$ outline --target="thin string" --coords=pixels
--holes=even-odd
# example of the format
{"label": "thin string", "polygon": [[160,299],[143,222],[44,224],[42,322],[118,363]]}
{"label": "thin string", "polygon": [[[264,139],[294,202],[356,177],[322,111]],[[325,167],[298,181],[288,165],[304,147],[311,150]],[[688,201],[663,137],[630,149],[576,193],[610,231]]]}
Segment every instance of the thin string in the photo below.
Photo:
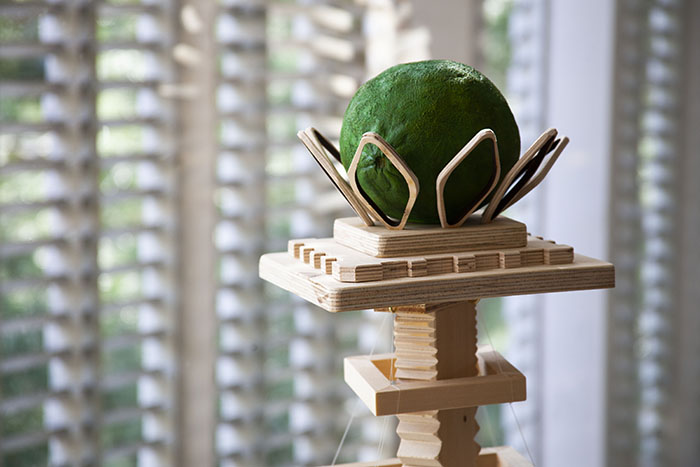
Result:
{"label": "thin string", "polygon": [[381,460],[382,452],[383,452],[385,436],[387,429],[388,416],[385,416],[383,422],[377,453],[377,458]]}
{"label": "thin string", "polygon": [[[495,446],[496,444],[496,440],[490,420],[487,414],[484,418],[484,422],[486,426],[486,430],[489,436],[491,444],[491,446]],[[485,406],[483,410],[486,410]]]}
{"label": "thin string", "polygon": [[[381,459],[382,452],[384,447],[384,442],[386,434],[388,427],[388,416],[385,416],[378,449],[377,456],[378,459]],[[396,351],[394,339],[392,339],[392,354],[394,358],[391,359],[389,377],[391,387],[396,387],[394,384],[394,373],[395,355]],[[397,398],[397,403],[396,412],[398,413],[400,397],[400,389]],[[392,310],[392,316],[394,314]]]}
{"label": "thin string", "polygon": [[[355,403],[351,411],[351,415],[348,421],[343,434],[332,461],[331,466],[335,466],[343,446],[359,407],[360,399],[356,399]],[[380,327],[372,347],[369,356],[372,356],[374,353],[378,342],[388,320],[389,313],[385,313],[385,315],[380,325]]]}
{"label": "thin string", "polygon": [[[534,460],[528,444],[526,440],[520,423],[513,406],[512,401],[507,404],[509,405],[521,438],[526,449],[529,459],[533,466],[535,466]],[[492,342],[486,321],[483,322],[484,327],[487,337],[490,346],[495,350],[495,348]],[[510,381],[511,395],[511,399],[515,398],[514,397],[514,389],[512,379]],[[500,360],[496,360],[500,372],[502,373],[502,369],[501,365]]]}

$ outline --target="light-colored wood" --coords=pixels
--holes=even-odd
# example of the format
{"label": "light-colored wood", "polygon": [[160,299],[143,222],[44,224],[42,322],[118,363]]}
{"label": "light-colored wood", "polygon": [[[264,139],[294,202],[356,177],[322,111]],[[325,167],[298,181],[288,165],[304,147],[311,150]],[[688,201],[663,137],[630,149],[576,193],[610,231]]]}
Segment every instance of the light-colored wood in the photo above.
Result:
{"label": "light-colored wood", "polygon": [[[406,225],[420,190],[420,186],[418,178],[394,148],[377,133],[368,132],[363,135],[348,170],[348,182],[339,174],[324,148],[324,144],[338,154],[338,150],[312,126],[296,134],[363,222],[368,226],[374,225],[374,219],[389,230],[402,230]],[[551,127],[542,134],[516,163],[498,185],[501,169],[496,134],[490,129],[484,129],[477,133],[450,161],[441,171],[436,178],[436,205],[442,229],[460,227],[491,193],[496,189],[481,219],[484,224],[494,221],[496,209],[512,184],[550,138],[557,135],[557,130]],[[406,181],[409,193],[409,197],[400,221],[394,220],[381,211],[362,191],[357,182],[356,174],[363,149],[368,144],[374,144],[389,159]],[[472,204],[462,218],[452,225],[447,219],[444,196],[445,185],[453,171],[471,154],[474,149],[486,139],[490,139],[493,143],[494,169],[491,179],[483,191],[479,200]],[[512,198],[504,209],[513,205],[538,185],[546,176],[570,140],[565,137],[557,145],[553,152],[537,172]]]}
{"label": "light-colored wood", "polygon": [[551,138],[557,136],[557,129],[550,128],[542,133],[505,176],[496,190],[482,216],[482,222],[487,223],[491,222],[494,218],[494,214],[500,202],[506,194],[511,185],[520,175],[525,166],[534,158],[545,143]]}
{"label": "light-colored wood", "polygon": [[385,307],[401,304],[442,303],[490,297],[607,288],[615,287],[614,268],[612,264],[578,254],[574,254],[574,260],[571,264],[530,266],[508,269],[495,269],[466,274],[454,273],[431,276],[402,278],[362,283],[349,283],[341,282],[308,264],[301,263],[286,252],[262,255],[259,265],[260,277],[329,311],[346,311]]}
{"label": "light-colored wood", "polygon": [[[461,226],[467,219],[482,203],[496,186],[500,176],[501,167],[496,136],[494,132],[490,129],[483,129],[474,136],[454,157],[441,171],[438,175],[436,181],[437,209],[442,228],[453,228]],[[493,145],[494,167],[492,176],[487,185],[484,189],[480,198],[473,203],[466,211],[462,218],[453,224],[449,223],[447,218],[444,197],[444,188],[451,174],[472,152],[476,147],[486,139],[490,139]]]}
{"label": "light-colored wood", "polygon": [[518,192],[504,208],[504,210],[507,209],[516,203],[542,182],[558,159],[560,155],[569,142],[569,137],[564,137],[557,145],[555,149],[549,154],[545,156],[547,160],[542,164],[537,172]]}
{"label": "light-colored wood", "polygon": [[318,163],[322,169],[345,198],[353,209],[367,226],[371,226],[375,224],[347,182],[338,172],[335,166],[328,156],[320,140],[323,136],[314,127],[310,127],[302,131],[298,131],[297,135],[307,149]]}
{"label": "light-colored wood", "polygon": [[[388,229],[393,230],[399,230],[403,229],[407,222],[408,218],[417,198],[420,188],[419,181],[417,177],[391,145],[384,140],[378,133],[369,132],[364,134],[353,158],[350,166],[348,170],[348,178],[351,186],[360,202],[367,212],[371,213],[373,217]],[[398,222],[392,220],[384,213],[377,211],[371,202],[365,197],[357,182],[356,174],[360,159],[365,145],[374,144],[390,161],[404,178],[407,184],[409,195],[402,217]]]}
{"label": "light-colored wood", "polygon": [[572,247],[528,236],[526,247],[517,249],[478,251],[469,253],[424,255],[415,257],[376,258],[339,244],[333,239],[302,239],[288,241],[288,253],[295,258],[333,277],[340,282],[372,282],[407,277],[415,277],[430,276],[451,273],[469,273],[497,269],[504,269],[553,264],[567,264],[573,261],[574,253]]}
{"label": "light-colored wood", "polygon": [[[430,386],[440,382],[455,379],[473,379],[478,377],[476,311],[476,301],[464,301],[448,304],[394,307],[395,321],[394,342],[396,350],[395,373],[397,383],[420,381]],[[431,410],[399,414],[397,432],[401,440],[397,454],[405,466],[474,467],[480,448],[474,439],[479,428],[475,418],[477,407],[451,408],[444,405],[445,400],[430,390],[428,398],[438,402],[437,410]]]}
{"label": "light-colored wood", "polygon": [[445,229],[435,226],[425,226],[411,225],[403,230],[388,230],[379,226],[367,227],[358,218],[346,218],[336,219],[334,223],[334,239],[341,244],[371,256],[382,257],[416,256],[429,254],[452,253],[499,248],[503,249],[525,247],[527,243],[527,228],[523,223],[504,217],[499,217],[489,224],[482,224],[480,216],[472,215],[461,228]]}
{"label": "light-colored wood", "polygon": [[441,408],[461,408],[520,401],[526,399],[526,378],[497,352],[489,347],[481,347],[478,352],[479,372],[475,377],[456,378],[434,382],[416,381],[393,381],[396,367],[394,354],[346,357],[344,361],[345,381],[373,414],[379,416],[433,410]]}
{"label": "light-colored wood", "polygon": [[[505,446],[482,448],[477,461],[477,467],[533,467],[533,465],[511,447]],[[397,458],[383,460],[342,464],[336,464],[336,467],[403,467],[403,463]]]}

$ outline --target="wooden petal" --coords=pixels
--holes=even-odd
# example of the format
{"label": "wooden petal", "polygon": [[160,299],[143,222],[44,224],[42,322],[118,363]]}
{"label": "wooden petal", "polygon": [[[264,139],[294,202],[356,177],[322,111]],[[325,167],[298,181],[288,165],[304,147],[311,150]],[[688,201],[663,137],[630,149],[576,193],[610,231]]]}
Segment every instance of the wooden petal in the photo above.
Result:
{"label": "wooden petal", "polygon": [[297,135],[326,174],[334,185],[366,225],[371,226],[375,225],[372,219],[345,179],[340,175],[324,149],[325,148],[335,157],[339,160],[340,155],[337,149],[313,127],[310,127],[305,130],[298,132]]}
{"label": "wooden petal", "polygon": [[548,149],[557,134],[557,129],[551,128],[543,133],[530,147],[520,159],[516,163],[506,175],[494,194],[482,216],[482,223],[489,222],[498,215],[517,192],[510,193],[506,201],[502,203],[512,185],[518,183],[524,175],[528,174],[528,178],[524,181],[524,185],[533,176],[546,153],[541,154],[541,150],[546,145]]}
{"label": "wooden petal", "polygon": [[[439,174],[436,181],[437,201],[437,208],[442,228],[460,227],[467,219],[481,204],[496,186],[500,176],[500,160],[498,150],[496,135],[491,129],[483,129],[472,138],[454,157],[442,170]],[[447,218],[444,197],[444,189],[449,178],[453,172],[472,152],[476,147],[486,139],[492,139],[494,160],[494,170],[491,178],[482,191],[477,201],[476,201],[466,209],[466,213],[455,224],[450,224]]]}
{"label": "wooden petal", "polygon": [[[417,198],[420,188],[418,179],[402,158],[398,154],[391,145],[375,132],[369,132],[364,134],[354,156],[348,171],[348,176],[350,185],[364,208],[379,222],[383,224],[386,228],[394,230],[402,230],[406,225],[408,218]],[[409,191],[409,198],[405,207],[402,217],[399,221],[395,221],[385,214],[364,192],[357,182],[356,173],[364,146],[368,144],[373,144],[378,147],[381,151],[397,169],[406,181]]]}

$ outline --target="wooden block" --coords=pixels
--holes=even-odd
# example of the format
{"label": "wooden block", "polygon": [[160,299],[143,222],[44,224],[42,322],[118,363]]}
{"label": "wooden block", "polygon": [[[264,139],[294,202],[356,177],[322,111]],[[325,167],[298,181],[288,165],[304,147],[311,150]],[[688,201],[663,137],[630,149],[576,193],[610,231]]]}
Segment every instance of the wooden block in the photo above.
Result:
{"label": "wooden block", "polygon": [[408,259],[408,267],[409,277],[422,277],[428,275],[428,264],[427,259],[421,258]]}
{"label": "wooden block", "polygon": [[272,253],[261,256],[259,267],[260,277],[329,311],[346,311],[426,303],[445,303],[472,299],[515,295],[606,288],[614,287],[614,266],[609,263],[575,254],[573,262],[567,264],[530,266],[510,269],[497,269],[467,273],[452,273],[435,276],[409,277],[363,283],[340,282],[322,271],[302,262],[285,253]]}
{"label": "wooden block", "polygon": [[573,257],[573,248],[565,245],[553,245],[552,247],[544,250],[545,263],[553,265],[558,264],[566,264],[570,262]]}
{"label": "wooden block", "polygon": [[454,268],[453,263],[454,261],[452,255],[444,255],[442,256],[426,256],[425,258],[427,262],[427,275],[437,275],[442,274],[449,273],[453,272]]}
{"label": "wooden block", "polygon": [[310,255],[312,256],[312,261],[314,268],[319,269],[321,268],[321,261],[322,257],[326,256],[326,253],[322,252],[314,252]]}
{"label": "wooden block", "polygon": [[499,267],[502,268],[507,268],[505,269],[520,267],[521,265],[521,250],[508,250],[499,252]]}
{"label": "wooden block", "polygon": [[526,400],[526,384],[525,377],[497,352],[489,347],[481,347],[477,354],[479,371],[478,376],[428,381],[400,381],[392,379],[399,375],[395,365],[396,354],[384,354],[369,356],[345,357],[344,362],[345,381],[372,412],[376,416],[410,413],[424,411],[473,407],[485,405]]}
{"label": "wooden block", "polygon": [[337,258],[326,255],[321,258],[321,264],[322,262],[321,268],[325,273],[326,274],[331,275],[332,273],[332,266],[335,261],[337,261]]}
{"label": "wooden block", "polygon": [[395,261],[381,261],[382,271],[382,279],[391,279],[405,277],[409,277],[409,262],[404,260],[399,260]]}
{"label": "wooden block", "polygon": [[310,238],[308,239],[300,239],[290,240],[288,243],[288,251],[294,258],[301,259],[301,249],[307,241],[312,241],[316,239]]}
{"label": "wooden block", "polygon": [[474,254],[465,253],[461,254],[453,255],[453,270],[458,273],[471,272],[476,270],[476,259]]}
{"label": "wooden block", "polygon": [[541,265],[545,264],[544,259],[544,249],[535,247],[531,247],[528,243],[528,248],[520,250],[520,260],[521,266],[530,266]]}
{"label": "wooden block", "polygon": [[409,225],[403,230],[389,230],[380,226],[367,227],[359,218],[347,218],[337,219],[334,224],[334,239],[341,244],[375,257],[389,257],[412,256],[503,248],[507,249],[524,247],[527,243],[525,224],[501,216],[488,224],[480,224],[480,217],[476,215],[468,219],[463,226],[458,228],[444,229],[438,226],[429,226]]}
{"label": "wooden block", "polygon": [[314,251],[314,247],[305,245],[300,247],[300,256],[304,263],[309,264],[311,261],[311,255]]}
{"label": "wooden block", "polygon": [[498,251],[480,251],[474,253],[475,259],[475,267],[476,271],[484,271],[488,270],[497,269],[500,267],[500,255]]}

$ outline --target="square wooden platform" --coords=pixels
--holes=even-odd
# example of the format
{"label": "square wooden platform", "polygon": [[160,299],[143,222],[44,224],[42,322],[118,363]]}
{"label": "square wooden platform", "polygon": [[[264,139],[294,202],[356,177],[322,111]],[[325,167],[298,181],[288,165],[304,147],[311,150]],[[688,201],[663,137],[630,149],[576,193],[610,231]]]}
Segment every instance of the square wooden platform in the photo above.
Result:
{"label": "square wooden platform", "polygon": [[347,311],[403,305],[450,302],[502,296],[608,288],[615,287],[614,267],[610,263],[576,254],[571,264],[542,265],[461,273],[449,273],[435,276],[411,277],[360,283],[341,282],[308,264],[302,262],[285,252],[262,255],[259,265],[259,273],[261,278],[295,294],[331,312]]}
{"label": "square wooden platform", "polygon": [[526,246],[527,229],[525,224],[502,216],[487,224],[481,224],[481,215],[473,215],[461,227],[444,229],[439,226],[409,224],[402,230],[390,230],[380,226],[367,226],[357,217],[336,219],[334,223],[334,239],[340,244],[371,256],[383,258],[481,250],[517,248]]}
{"label": "square wooden platform", "polygon": [[490,347],[484,345],[477,353],[479,372],[478,376],[431,381],[400,381],[392,384],[393,377],[390,373],[395,369],[392,363],[395,358],[394,354],[348,357],[344,361],[345,381],[375,416],[389,415],[441,409],[462,408],[526,400],[526,377],[497,352]]}
{"label": "square wooden platform", "polygon": [[[514,449],[507,446],[482,448],[477,461],[477,467],[534,467],[532,463],[527,460]],[[336,464],[336,467],[403,467],[402,462],[397,458],[382,460],[375,461],[340,464]]]}

